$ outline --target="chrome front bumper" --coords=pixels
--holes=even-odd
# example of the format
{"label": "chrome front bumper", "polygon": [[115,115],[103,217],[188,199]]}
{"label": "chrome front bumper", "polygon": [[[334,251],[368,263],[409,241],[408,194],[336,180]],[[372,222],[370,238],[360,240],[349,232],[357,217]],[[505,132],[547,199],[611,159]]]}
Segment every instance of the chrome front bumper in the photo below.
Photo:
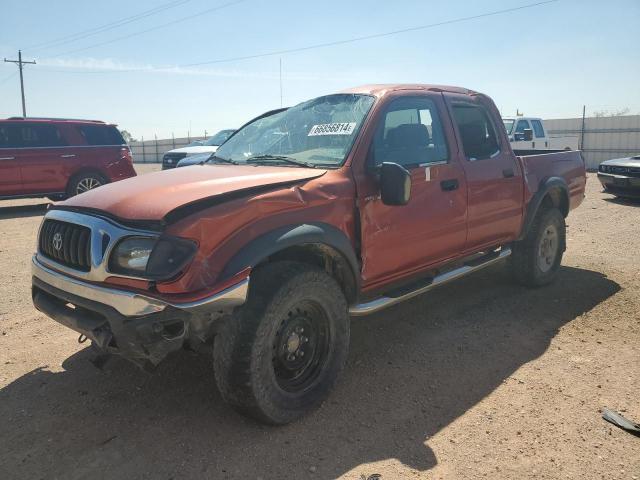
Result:
{"label": "chrome front bumper", "polygon": [[209,309],[216,310],[230,310],[246,302],[249,281],[248,277],[226,289],[210,296],[196,301],[179,303],[168,302],[133,292],[94,285],[57,272],[45,266],[38,260],[38,256],[34,255],[32,259],[32,276],[57,289],[82,298],[112,307],[125,317],[136,317],[161,312],[169,306],[191,313],[202,313]]}

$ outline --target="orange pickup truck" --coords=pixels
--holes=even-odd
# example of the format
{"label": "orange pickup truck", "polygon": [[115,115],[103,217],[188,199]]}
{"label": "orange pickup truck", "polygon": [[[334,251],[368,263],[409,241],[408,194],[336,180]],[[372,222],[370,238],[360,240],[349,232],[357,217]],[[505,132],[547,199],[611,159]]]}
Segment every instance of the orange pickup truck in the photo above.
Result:
{"label": "orange pickup truck", "polygon": [[121,355],[144,367],[152,367],[175,349],[213,345],[215,378],[224,399],[241,411],[271,424],[283,424],[296,420],[326,399],[347,359],[351,316],[365,315],[413,297],[439,285],[505,259],[518,282],[535,287],[552,282],[565,249],[565,216],[583,201],[586,177],[580,151],[513,151],[498,111],[489,97],[467,89],[432,85],[369,85],[313,99],[287,109],[275,110],[248,123],[225,142],[205,164],[150,174],[107,185],[54,205],[43,218],[32,266],[34,306],[89,339],[100,353]]}

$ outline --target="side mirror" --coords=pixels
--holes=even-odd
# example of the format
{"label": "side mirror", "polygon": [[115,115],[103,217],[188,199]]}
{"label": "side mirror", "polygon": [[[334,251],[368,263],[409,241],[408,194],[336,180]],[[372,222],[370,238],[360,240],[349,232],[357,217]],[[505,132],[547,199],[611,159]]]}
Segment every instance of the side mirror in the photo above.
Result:
{"label": "side mirror", "polygon": [[532,129],[524,129],[523,131],[524,141],[532,141],[533,137],[533,133]]}
{"label": "side mirror", "polygon": [[411,191],[411,175],[405,168],[395,163],[385,162],[381,164],[379,176],[381,195],[382,202],[386,205],[395,206],[405,205],[409,202]]}

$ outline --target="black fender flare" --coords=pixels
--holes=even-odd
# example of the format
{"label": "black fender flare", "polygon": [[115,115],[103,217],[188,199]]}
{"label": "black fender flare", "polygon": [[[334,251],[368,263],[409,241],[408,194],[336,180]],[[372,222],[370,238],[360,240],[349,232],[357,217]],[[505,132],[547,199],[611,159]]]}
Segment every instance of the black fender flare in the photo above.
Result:
{"label": "black fender flare", "polygon": [[321,244],[331,247],[343,256],[350,268],[357,293],[360,289],[360,274],[359,263],[351,242],[343,231],[329,224],[318,222],[288,225],[277,228],[257,237],[244,246],[231,258],[222,271],[221,278],[228,278],[247,268],[252,268],[270,256],[287,248],[307,244]]}
{"label": "black fender flare", "polygon": [[567,182],[561,177],[553,176],[555,177],[547,177],[541,181],[538,189],[532,197],[527,205],[522,229],[518,240],[522,240],[527,235],[540,208],[545,198],[549,192],[555,189],[559,190],[566,201],[567,211],[561,211],[565,217],[568,213],[569,197]]}

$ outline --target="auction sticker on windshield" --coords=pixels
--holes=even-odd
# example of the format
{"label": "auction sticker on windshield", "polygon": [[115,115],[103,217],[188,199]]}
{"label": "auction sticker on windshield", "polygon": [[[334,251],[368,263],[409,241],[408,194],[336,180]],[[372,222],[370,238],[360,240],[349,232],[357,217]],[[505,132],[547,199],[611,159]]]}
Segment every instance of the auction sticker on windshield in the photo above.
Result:
{"label": "auction sticker on windshield", "polygon": [[357,122],[351,122],[349,123],[340,123],[318,124],[313,126],[309,132],[307,136],[334,135],[351,135],[354,131]]}

